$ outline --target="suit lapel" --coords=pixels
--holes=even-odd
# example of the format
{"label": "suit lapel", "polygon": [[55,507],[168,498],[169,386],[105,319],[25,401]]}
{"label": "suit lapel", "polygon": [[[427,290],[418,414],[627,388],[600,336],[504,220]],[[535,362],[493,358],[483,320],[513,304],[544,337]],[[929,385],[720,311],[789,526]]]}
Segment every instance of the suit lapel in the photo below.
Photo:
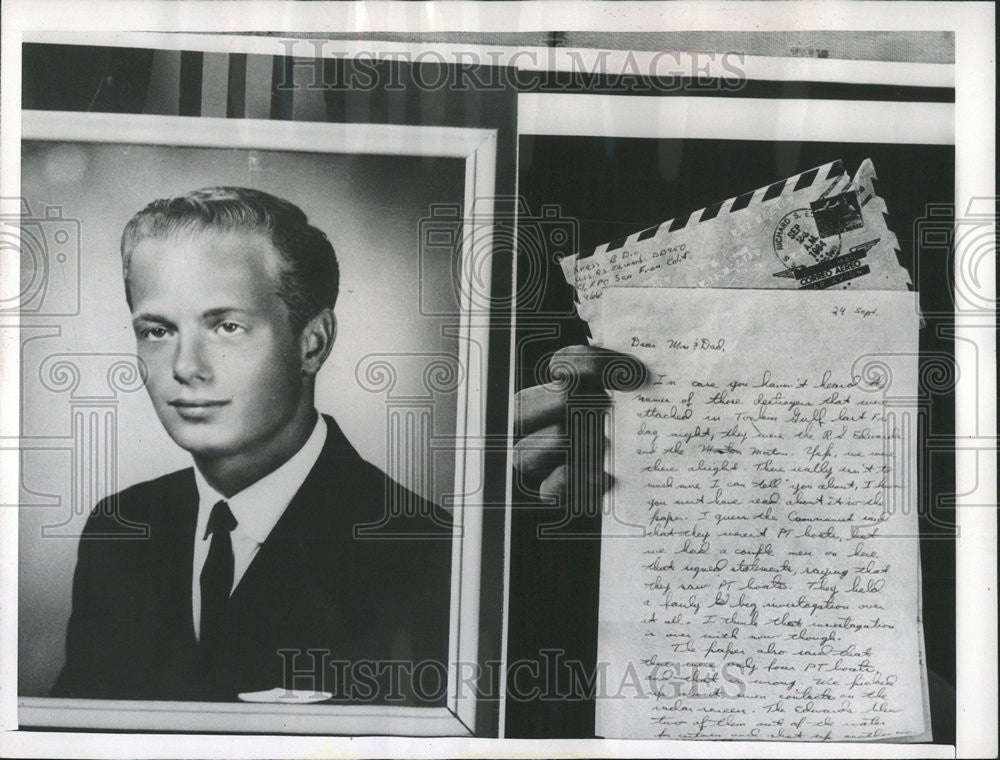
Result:
{"label": "suit lapel", "polygon": [[193,537],[197,519],[198,495],[192,469],[179,473],[179,481],[175,488],[165,489],[150,511],[151,536],[153,564],[149,569],[156,613],[148,622],[150,639],[161,642],[156,649],[161,662],[156,663],[156,670],[161,673],[164,680],[163,687],[169,692],[175,690],[182,694],[197,662],[197,643],[194,635],[191,592],[193,556]]}
{"label": "suit lapel", "polygon": [[[333,542],[349,541],[354,520],[350,512],[352,505],[339,498],[361,459],[331,417],[324,415],[328,431],[324,446],[316,463],[248,567],[231,598],[231,604],[238,605],[249,599],[257,599],[264,588],[275,589],[276,579],[293,577],[288,571],[311,559],[319,545],[329,548]],[[347,559],[338,551],[335,556],[326,555],[323,560],[330,568]]]}
{"label": "suit lapel", "polygon": [[185,627],[190,627],[193,637],[193,622],[191,612],[191,584],[193,557],[193,536],[197,519],[198,495],[192,471],[183,472],[176,489],[169,489],[151,511],[151,540],[155,549],[156,565],[153,569],[164,608],[169,609],[172,617],[179,618]]}

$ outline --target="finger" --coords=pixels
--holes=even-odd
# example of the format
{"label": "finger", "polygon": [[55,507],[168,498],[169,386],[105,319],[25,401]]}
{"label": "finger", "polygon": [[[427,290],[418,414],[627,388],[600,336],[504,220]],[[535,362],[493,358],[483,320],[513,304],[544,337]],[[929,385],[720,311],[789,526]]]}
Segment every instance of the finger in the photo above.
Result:
{"label": "finger", "polygon": [[520,439],[539,431],[550,425],[558,425],[564,430],[568,427],[570,416],[575,410],[586,412],[605,409],[611,406],[611,396],[603,389],[587,394],[570,393],[565,386],[559,383],[548,383],[519,391],[515,396],[514,427],[514,439]]}
{"label": "finger", "polygon": [[605,386],[617,390],[632,390],[644,384],[648,375],[646,367],[635,357],[598,347],[588,346],[568,346],[554,353],[549,362],[549,373],[555,380],[521,390],[515,397],[515,437],[526,436],[548,425],[565,421],[568,402],[573,396],[582,396],[588,404],[601,406],[610,402],[604,390]]}
{"label": "finger", "polygon": [[585,472],[567,465],[560,465],[547,477],[542,481],[538,488],[539,496],[543,501],[562,506],[566,505],[571,497],[578,502],[585,500],[594,508],[599,508],[607,491],[614,485],[614,478],[602,470]]}
{"label": "finger", "polygon": [[547,476],[559,465],[567,463],[569,456],[569,440],[561,425],[551,425],[523,438],[514,445],[513,463],[524,484],[535,483]]}
{"label": "finger", "polygon": [[543,480],[538,489],[541,500],[558,505],[563,505],[567,502],[568,496],[569,469],[567,465],[563,464],[555,469],[548,477]]}
{"label": "finger", "polygon": [[514,414],[514,433],[516,437],[526,436],[540,430],[547,425],[565,422],[568,396],[565,386],[558,383],[546,383],[521,390],[515,395]]}
{"label": "finger", "polygon": [[567,346],[554,353],[549,364],[549,374],[554,380],[567,383],[570,393],[577,389],[585,392],[593,389],[634,390],[642,386],[648,378],[648,371],[644,364],[636,357],[596,346]]}

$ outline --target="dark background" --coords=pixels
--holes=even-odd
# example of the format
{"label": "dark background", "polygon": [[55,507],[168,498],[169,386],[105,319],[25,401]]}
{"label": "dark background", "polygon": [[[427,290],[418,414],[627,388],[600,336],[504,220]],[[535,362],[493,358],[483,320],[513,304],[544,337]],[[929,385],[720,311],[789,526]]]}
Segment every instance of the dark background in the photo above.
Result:
{"label": "dark background", "polygon": [[[954,148],[950,146],[676,139],[651,139],[520,135],[519,194],[536,219],[545,205],[558,204],[561,225],[576,220],[577,249],[583,251],[839,158],[852,175],[863,159],[871,157],[878,175],[876,188],[889,209],[888,225],[898,238],[901,262],[911,274],[926,321],[920,332],[920,419],[918,463],[925,639],[933,693],[953,689],[955,678],[955,556],[952,499],[954,492],[954,363],[953,359],[950,232],[953,220]],[[593,538],[539,537],[539,529],[566,518],[566,508],[543,506],[527,492],[515,491],[512,527],[508,662],[545,660],[545,650],[558,650],[563,658],[592,669],[596,660],[600,554],[600,515],[591,505],[573,505],[587,516],[574,517],[567,529]],[[523,299],[518,311],[516,386],[518,390],[545,379],[545,366],[551,353],[565,345],[587,343],[587,326],[572,314],[572,293],[549,247],[521,245],[518,293],[536,293],[526,278],[537,277],[537,268],[525,264],[526,255],[546,255],[538,299]],[[583,693],[552,701],[527,701],[508,696],[506,708],[507,737],[593,737],[594,700]],[[954,705],[933,708],[935,742],[954,742]],[[546,217],[557,224],[552,208]]]}

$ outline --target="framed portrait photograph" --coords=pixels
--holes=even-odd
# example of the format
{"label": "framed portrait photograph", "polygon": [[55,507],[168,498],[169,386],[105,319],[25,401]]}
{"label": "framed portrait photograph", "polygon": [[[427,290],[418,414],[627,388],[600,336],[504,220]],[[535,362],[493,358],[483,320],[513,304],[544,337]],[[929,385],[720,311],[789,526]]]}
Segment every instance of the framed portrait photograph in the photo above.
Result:
{"label": "framed portrait photograph", "polygon": [[[21,423],[19,719],[23,726],[206,731],[462,735],[476,730],[480,647],[480,596],[484,540],[485,473],[487,437],[505,434],[506,396],[487,395],[507,374],[490,356],[490,332],[503,320],[510,261],[506,240],[494,237],[498,144],[497,129],[30,110],[22,111]],[[217,503],[225,503],[231,523],[224,609],[208,607]],[[136,276],[144,248],[162,246],[149,259],[157,269],[180,254],[146,295]],[[206,474],[227,450],[249,460],[221,480]]]}

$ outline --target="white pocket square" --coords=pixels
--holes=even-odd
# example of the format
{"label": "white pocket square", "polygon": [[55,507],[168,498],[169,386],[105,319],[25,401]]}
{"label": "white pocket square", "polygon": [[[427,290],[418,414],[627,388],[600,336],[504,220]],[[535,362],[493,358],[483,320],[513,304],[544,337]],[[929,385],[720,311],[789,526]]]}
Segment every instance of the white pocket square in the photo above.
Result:
{"label": "white pocket square", "polygon": [[237,695],[241,701],[259,703],[306,704],[326,701],[332,697],[332,693],[306,690],[291,690],[278,687],[269,690],[241,693]]}

